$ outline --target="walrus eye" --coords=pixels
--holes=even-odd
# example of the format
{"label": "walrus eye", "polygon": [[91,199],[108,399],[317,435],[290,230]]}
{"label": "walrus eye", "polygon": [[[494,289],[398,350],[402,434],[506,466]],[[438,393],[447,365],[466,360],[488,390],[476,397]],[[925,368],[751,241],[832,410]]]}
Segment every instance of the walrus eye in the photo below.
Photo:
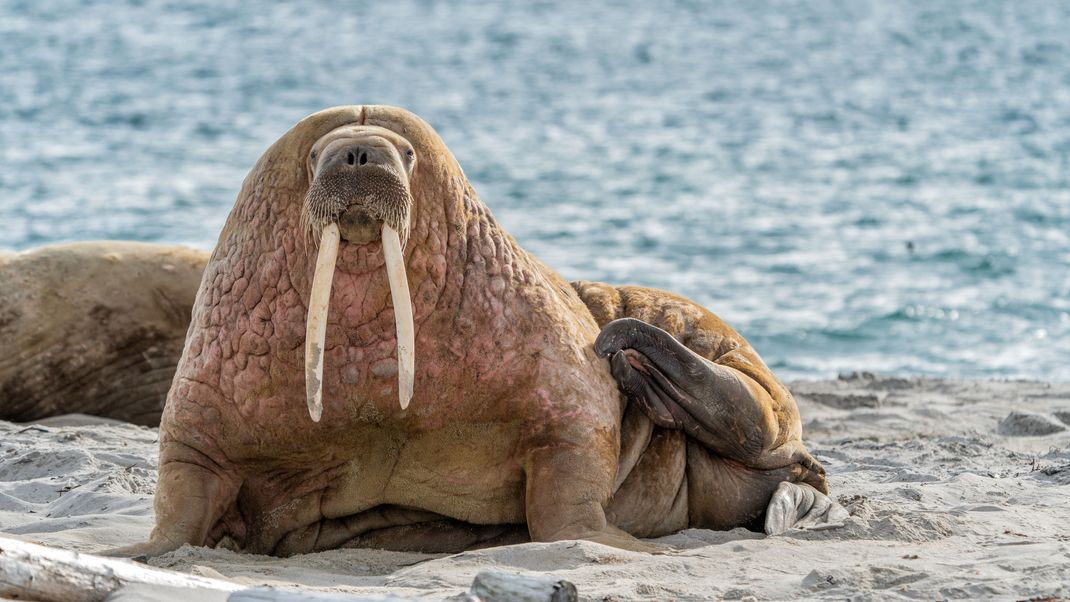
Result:
{"label": "walrus eye", "polygon": [[414,158],[415,154],[413,150],[411,149],[407,149],[406,152],[406,157],[410,160]]}
{"label": "walrus eye", "polygon": [[310,154],[310,158],[315,161],[317,154],[318,153],[314,150],[312,150]]}

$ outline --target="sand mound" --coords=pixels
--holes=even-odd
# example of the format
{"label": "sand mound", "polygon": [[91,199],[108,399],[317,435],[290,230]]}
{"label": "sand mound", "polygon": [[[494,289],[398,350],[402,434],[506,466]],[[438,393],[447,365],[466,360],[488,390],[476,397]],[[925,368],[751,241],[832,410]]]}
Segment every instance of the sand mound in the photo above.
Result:
{"label": "sand mound", "polygon": [[1014,411],[1001,421],[997,428],[999,434],[1010,436],[1042,436],[1060,432],[1066,430],[1066,427],[1039,414]]}

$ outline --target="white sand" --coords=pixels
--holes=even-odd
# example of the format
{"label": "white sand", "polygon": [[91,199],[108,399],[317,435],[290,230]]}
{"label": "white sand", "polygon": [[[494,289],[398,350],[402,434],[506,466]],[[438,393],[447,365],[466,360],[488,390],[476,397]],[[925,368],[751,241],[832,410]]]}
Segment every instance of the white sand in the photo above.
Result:
{"label": "white sand", "polygon": [[[444,557],[370,550],[343,550],[282,559],[187,547],[152,561],[155,565],[248,584],[297,585],[321,590],[443,599],[466,591],[475,574],[484,568],[547,573],[575,582],[584,600],[725,598],[729,599],[854,598],[994,598],[1070,597],[1070,384],[883,379],[861,376],[845,380],[795,384],[809,447],[830,471],[833,493],[853,514],[844,527],[815,531],[797,531],[771,538],[741,530],[726,532],[690,530],[657,541],[677,548],[671,553],[655,556],[625,552],[586,542],[517,545]],[[0,530],[24,539],[80,551],[97,551],[146,539],[152,524],[151,496],[155,481],[156,431],[103,421],[87,426],[0,424]]]}

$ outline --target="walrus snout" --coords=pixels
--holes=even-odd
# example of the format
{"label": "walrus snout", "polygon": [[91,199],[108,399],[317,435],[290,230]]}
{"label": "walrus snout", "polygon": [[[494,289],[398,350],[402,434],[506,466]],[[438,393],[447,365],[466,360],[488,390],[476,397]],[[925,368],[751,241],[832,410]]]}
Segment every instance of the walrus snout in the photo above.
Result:
{"label": "walrus snout", "polygon": [[338,225],[341,238],[349,243],[358,244],[364,244],[380,240],[383,222],[370,213],[367,208],[359,205],[353,205],[344,211],[338,220]]}
{"label": "walrus snout", "polygon": [[353,170],[365,167],[378,167],[390,169],[395,169],[400,160],[396,150],[391,146],[386,146],[382,143],[361,141],[347,144],[332,144],[325,151],[324,155],[319,162],[318,173],[329,172],[336,170]]}
{"label": "walrus snout", "polygon": [[347,125],[330,131],[314,143],[307,155],[309,183],[301,219],[310,238],[315,238],[328,223],[337,223],[343,240],[359,244],[377,241],[380,237],[372,232],[371,224],[391,226],[398,233],[404,246],[408,233],[413,202],[408,181],[415,171],[416,155],[410,142],[396,133],[377,126]]}

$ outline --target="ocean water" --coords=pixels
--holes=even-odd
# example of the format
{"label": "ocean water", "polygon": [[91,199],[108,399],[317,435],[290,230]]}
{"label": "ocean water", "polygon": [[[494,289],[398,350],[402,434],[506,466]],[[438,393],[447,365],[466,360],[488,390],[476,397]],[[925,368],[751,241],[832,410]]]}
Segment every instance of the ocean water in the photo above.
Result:
{"label": "ocean water", "polygon": [[0,249],[23,249],[61,241],[108,238],[185,243],[210,249],[248,169],[269,144],[303,115],[336,104],[383,103],[405,106],[432,122],[456,154],[483,199],[518,241],[568,277],[668,287],[710,307],[744,334],[778,373],[787,378],[828,377],[844,371],[1070,380],[1070,4],[1062,2],[669,2],[327,2],[15,1],[0,1]]}

